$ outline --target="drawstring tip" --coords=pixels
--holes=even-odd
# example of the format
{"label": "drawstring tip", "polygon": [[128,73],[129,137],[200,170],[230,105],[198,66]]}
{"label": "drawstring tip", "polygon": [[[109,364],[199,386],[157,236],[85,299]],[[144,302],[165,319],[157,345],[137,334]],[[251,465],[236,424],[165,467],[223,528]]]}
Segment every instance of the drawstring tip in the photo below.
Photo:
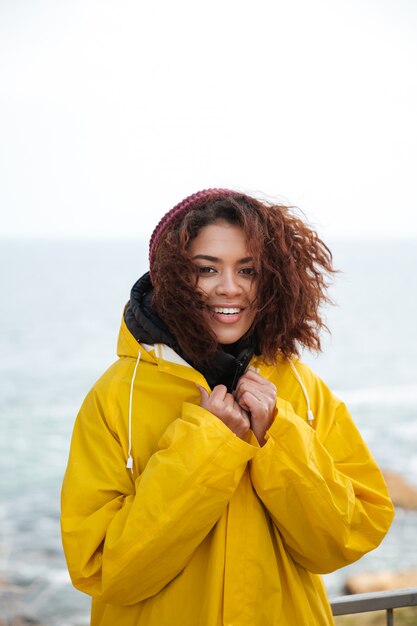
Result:
{"label": "drawstring tip", "polygon": [[126,467],[128,469],[132,469],[133,467],[133,459],[130,455],[127,460]]}
{"label": "drawstring tip", "polygon": [[314,416],[312,411],[310,410],[307,411],[307,415],[309,422],[315,421],[314,420]]}

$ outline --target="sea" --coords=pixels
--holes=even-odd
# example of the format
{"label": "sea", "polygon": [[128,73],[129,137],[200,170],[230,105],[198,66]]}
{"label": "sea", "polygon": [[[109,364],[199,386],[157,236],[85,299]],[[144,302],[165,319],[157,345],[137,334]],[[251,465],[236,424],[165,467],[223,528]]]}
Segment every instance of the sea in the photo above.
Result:
{"label": "sea", "polygon": [[[1,428],[0,451],[0,624],[16,624],[18,618],[47,626],[81,626],[89,624],[89,598],[71,587],[61,546],[59,524],[60,488],[66,465],[73,422],[83,398],[96,379],[114,361],[117,337],[123,308],[133,283],[147,268],[147,243],[133,239],[124,241],[50,240],[0,240],[0,410]],[[334,304],[323,311],[331,334],[323,333],[323,353],[318,357],[305,352],[302,357],[347,404],[362,434],[381,467],[397,472],[417,487],[417,240],[394,241],[336,240],[331,243],[336,267],[340,270],[329,292]],[[330,597],[342,593],[345,579],[352,573],[417,568],[417,512],[397,510],[395,521],[381,546],[354,564],[324,577]]]}

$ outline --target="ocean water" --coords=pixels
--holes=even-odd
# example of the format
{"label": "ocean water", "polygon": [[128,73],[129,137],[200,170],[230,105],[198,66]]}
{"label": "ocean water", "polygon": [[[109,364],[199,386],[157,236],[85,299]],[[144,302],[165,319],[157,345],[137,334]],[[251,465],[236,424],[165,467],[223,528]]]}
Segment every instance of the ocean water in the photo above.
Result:
{"label": "ocean water", "polygon": [[[115,358],[115,349],[121,314],[132,284],[146,268],[146,245],[139,241],[100,242],[2,241],[0,247],[0,408],[1,429],[0,450],[0,621],[22,615],[51,626],[80,626],[88,623],[89,598],[71,588],[61,548],[59,529],[59,491],[67,459],[73,421],[84,396],[94,382]],[[306,354],[302,356],[348,405],[363,435],[381,466],[398,472],[417,486],[417,326],[414,319],[417,306],[417,241],[352,242],[333,242],[335,264],[341,271],[330,293],[338,305],[326,309],[325,314],[333,335],[323,337],[324,353],[318,357]],[[417,513],[400,511],[382,546],[355,564],[325,578],[330,595],[340,593],[345,577],[352,572],[417,567]]]}

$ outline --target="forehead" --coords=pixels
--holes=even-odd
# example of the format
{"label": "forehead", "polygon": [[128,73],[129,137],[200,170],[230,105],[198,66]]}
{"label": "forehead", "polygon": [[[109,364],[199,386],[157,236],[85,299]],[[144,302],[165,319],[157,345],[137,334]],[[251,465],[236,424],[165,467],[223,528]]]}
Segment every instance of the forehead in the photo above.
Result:
{"label": "forehead", "polygon": [[232,224],[224,220],[216,220],[216,221],[201,228],[196,237],[191,240],[189,249],[192,256],[203,253],[215,256],[224,256],[230,253],[235,253],[244,256],[248,256],[248,245],[244,231],[239,225]]}

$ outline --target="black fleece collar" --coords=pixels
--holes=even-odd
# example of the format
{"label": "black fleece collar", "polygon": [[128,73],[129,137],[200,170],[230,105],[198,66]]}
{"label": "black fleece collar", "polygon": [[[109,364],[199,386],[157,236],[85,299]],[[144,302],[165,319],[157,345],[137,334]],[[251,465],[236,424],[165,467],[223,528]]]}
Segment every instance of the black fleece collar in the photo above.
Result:
{"label": "black fleece collar", "polygon": [[130,299],[125,309],[124,318],[128,328],[138,342],[149,344],[164,343],[174,350],[192,366],[203,374],[211,388],[219,384],[225,384],[229,392],[234,390],[240,377],[246,370],[251,358],[255,354],[257,346],[255,333],[241,339],[237,343],[220,347],[207,367],[196,367],[191,360],[179,347],[175,338],[170,332],[163,320],[158,316],[152,308],[152,286],[148,271],[134,285],[131,291]]}

